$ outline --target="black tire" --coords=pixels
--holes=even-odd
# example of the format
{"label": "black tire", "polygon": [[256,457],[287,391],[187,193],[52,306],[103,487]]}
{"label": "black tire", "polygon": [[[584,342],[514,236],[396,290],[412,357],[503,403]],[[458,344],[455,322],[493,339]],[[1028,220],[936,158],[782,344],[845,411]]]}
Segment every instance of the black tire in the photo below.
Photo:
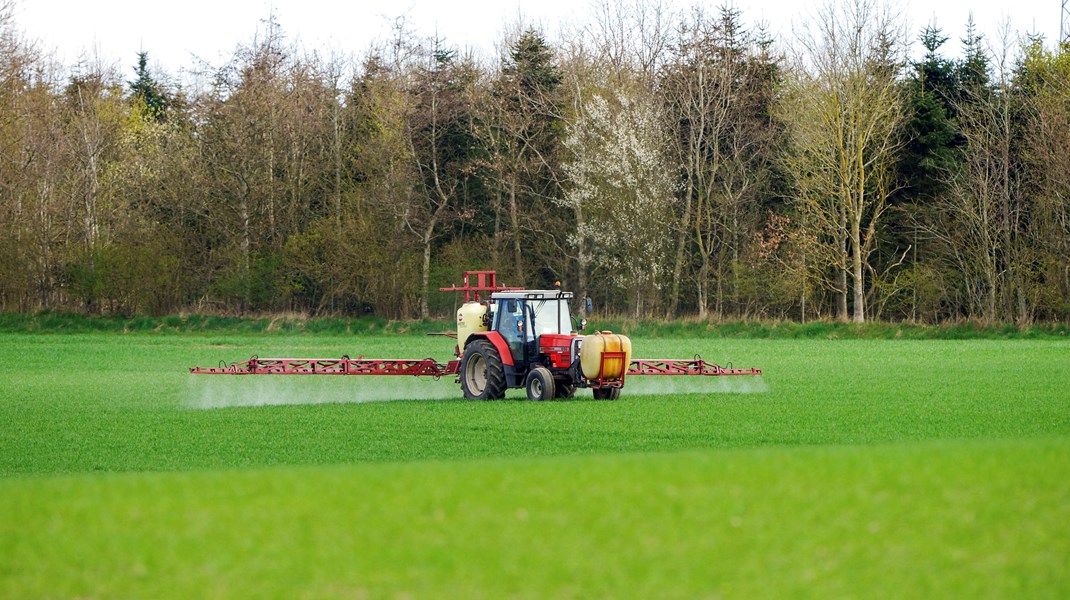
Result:
{"label": "black tire", "polygon": [[555,397],[555,381],[549,370],[541,366],[537,366],[530,371],[526,379],[525,384],[528,400],[548,400]]}
{"label": "black tire", "polygon": [[621,388],[617,387],[604,387],[593,389],[593,395],[595,399],[602,400],[616,400],[620,398]]}
{"label": "black tire", "polygon": [[465,351],[460,363],[458,372],[463,394],[466,399],[481,399],[486,400],[504,398],[506,386],[504,370],[502,362],[498,352],[490,341],[483,339],[477,339],[466,346]]}
{"label": "black tire", "polygon": [[571,381],[565,380],[555,380],[555,398],[565,399],[574,398],[575,386]]}

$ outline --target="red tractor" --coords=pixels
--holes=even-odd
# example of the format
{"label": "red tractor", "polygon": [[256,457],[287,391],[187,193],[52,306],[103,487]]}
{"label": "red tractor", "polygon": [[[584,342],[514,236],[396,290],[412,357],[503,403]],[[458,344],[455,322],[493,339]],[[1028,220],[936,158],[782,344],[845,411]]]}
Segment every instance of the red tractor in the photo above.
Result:
{"label": "red tractor", "polygon": [[592,336],[581,336],[577,333],[584,325],[574,326],[570,308],[573,293],[556,290],[495,291],[488,302],[469,301],[458,310],[458,354],[460,361],[458,373],[463,394],[468,399],[502,399],[507,388],[525,387],[529,399],[571,398],[577,387],[592,387],[595,398],[614,399],[619,397],[630,360],[631,345],[627,337],[602,331]]}

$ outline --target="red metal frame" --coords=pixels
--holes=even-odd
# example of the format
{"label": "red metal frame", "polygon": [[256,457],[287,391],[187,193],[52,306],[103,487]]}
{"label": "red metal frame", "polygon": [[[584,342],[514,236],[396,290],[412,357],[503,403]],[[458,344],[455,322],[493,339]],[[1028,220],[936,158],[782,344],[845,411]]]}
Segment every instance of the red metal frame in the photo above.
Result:
{"label": "red metal frame", "polygon": [[[460,360],[452,360],[444,364],[437,362],[433,359],[370,359],[362,357],[353,360],[347,356],[337,359],[311,358],[261,358],[253,356],[249,360],[218,367],[194,367],[189,370],[193,374],[274,375],[401,375],[441,377],[458,374]],[[726,368],[697,358],[693,359],[635,359],[630,362],[626,375],[691,376],[729,376],[762,375],[762,370],[753,368],[740,369]],[[601,381],[601,372],[593,381],[600,385],[623,383],[623,377],[613,381]],[[605,353],[611,358],[623,358],[623,353]]]}
{"label": "red metal frame", "polygon": [[269,375],[273,374],[286,375],[402,375],[439,377],[457,374],[460,360],[452,360],[445,364],[438,363],[433,359],[369,359],[362,357],[353,360],[347,356],[337,359],[307,358],[261,358],[253,356],[249,360],[218,367],[192,367],[189,372],[196,374]]}
{"label": "red metal frame", "polygon": [[751,368],[740,369],[726,368],[703,360],[699,357],[690,360],[672,359],[636,359],[631,361],[627,374],[632,375],[692,375],[715,376],[757,375],[762,375],[761,369]]}
{"label": "red metal frame", "polygon": [[[519,290],[524,288],[518,287],[499,286],[496,282],[496,271],[466,271],[463,277],[464,285],[439,288],[440,291],[447,291],[464,292],[465,302],[473,301],[473,295],[476,302],[481,300],[480,292],[492,292],[514,290]],[[471,284],[473,276],[475,279],[475,285]]]}

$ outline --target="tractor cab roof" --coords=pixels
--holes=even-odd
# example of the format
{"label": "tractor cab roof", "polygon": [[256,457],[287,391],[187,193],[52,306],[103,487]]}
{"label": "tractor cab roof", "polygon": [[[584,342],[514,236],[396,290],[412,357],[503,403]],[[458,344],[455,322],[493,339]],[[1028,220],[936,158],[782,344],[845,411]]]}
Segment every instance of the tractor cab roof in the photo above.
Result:
{"label": "tractor cab roof", "polygon": [[573,296],[573,292],[565,292],[555,289],[553,290],[520,290],[496,292],[491,295],[491,300],[506,299],[520,299],[543,300],[571,299]]}

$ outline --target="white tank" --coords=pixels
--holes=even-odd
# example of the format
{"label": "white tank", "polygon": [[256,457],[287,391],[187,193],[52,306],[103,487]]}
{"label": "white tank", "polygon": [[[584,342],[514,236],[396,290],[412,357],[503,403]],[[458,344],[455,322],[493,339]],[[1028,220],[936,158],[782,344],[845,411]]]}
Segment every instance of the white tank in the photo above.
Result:
{"label": "white tank", "polygon": [[[598,379],[600,370],[602,380],[612,380],[619,379],[626,374],[631,358],[631,343],[629,337],[608,331],[604,331],[583,337],[580,353],[581,369],[585,378],[591,380]],[[623,358],[617,357],[608,357],[603,361],[603,356],[606,352],[617,353],[623,352]]]}
{"label": "white tank", "polygon": [[457,331],[458,349],[463,351],[467,338],[473,333],[477,332],[488,331],[488,327],[484,324],[484,316],[487,312],[488,306],[484,303],[474,301],[465,303],[458,309],[457,316]]}

